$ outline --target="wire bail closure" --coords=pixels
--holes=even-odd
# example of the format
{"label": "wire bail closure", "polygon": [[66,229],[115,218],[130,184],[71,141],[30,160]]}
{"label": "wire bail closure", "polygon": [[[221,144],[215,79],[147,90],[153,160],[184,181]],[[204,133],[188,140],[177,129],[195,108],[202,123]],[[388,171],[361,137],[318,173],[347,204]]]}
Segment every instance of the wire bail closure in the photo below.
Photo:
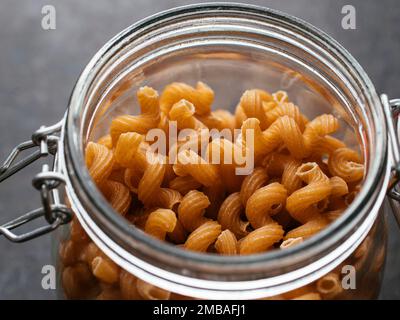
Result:
{"label": "wire bail closure", "polygon": [[393,213],[400,228],[400,188],[399,184],[400,180],[400,152],[399,135],[398,137],[399,129],[400,103],[400,99],[393,99],[389,100],[388,96],[385,94],[381,94],[381,99],[388,127],[388,132],[389,144],[391,151],[390,155],[392,158],[392,169],[391,167],[392,174],[391,178],[389,182],[387,194],[389,198],[389,202],[392,208]]}
{"label": "wire bail closure", "polygon": [[[8,239],[13,242],[22,242],[30,240],[57,229],[60,225],[68,223],[72,217],[72,211],[65,205],[60,202],[59,191],[60,186],[66,183],[62,174],[58,172],[54,161],[52,172],[47,164],[43,165],[42,172],[38,173],[32,181],[33,186],[40,191],[42,207],[31,211],[5,224],[0,226],[0,235],[4,235]],[[61,121],[51,126],[42,126],[33,134],[31,140],[26,141],[21,143],[13,149],[0,168],[0,183],[34,162],[49,155],[56,156],[60,136],[54,135],[60,132],[63,125],[63,119]],[[10,231],[40,217],[44,217],[48,224],[29,231],[22,234],[17,234]],[[39,148],[18,162],[16,160],[22,152],[35,148]]]}

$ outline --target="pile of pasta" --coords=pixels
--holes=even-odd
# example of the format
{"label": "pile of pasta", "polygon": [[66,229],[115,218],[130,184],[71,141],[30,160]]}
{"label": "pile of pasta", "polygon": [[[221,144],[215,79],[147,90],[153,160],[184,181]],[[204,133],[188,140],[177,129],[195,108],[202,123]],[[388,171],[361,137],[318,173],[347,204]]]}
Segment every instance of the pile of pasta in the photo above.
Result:
{"label": "pile of pasta", "polygon": [[[122,115],[112,120],[110,133],[95,142],[89,142],[86,149],[86,162],[92,178],[116,211],[150,235],[161,240],[165,240],[189,250],[229,255],[263,253],[275,247],[286,248],[299,243],[323,229],[343,212],[352,200],[364,175],[364,166],[361,156],[341,141],[331,136],[339,127],[338,119],[330,114],[323,114],[310,121],[302,114],[297,106],[289,101],[286,92],[280,91],[272,94],[260,89],[247,90],[243,94],[233,114],[223,109],[211,110],[215,92],[208,86],[200,81],[195,88],[183,83],[173,83],[165,87],[160,97],[157,91],[150,87],[142,87],[136,92],[141,111],[140,115]],[[208,154],[218,152],[222,155],[246,148],[245,129],[254,131],[254,148],[255,169],[247,176],[237,175],[235,170],[239,165],[234,162],[229,164],[214,164],[192,150],[185,150],[178,154],[176,164],[165,161],[149,161],[148,156],[149,145],[145,138],[146,133],[155,127],[168,131],[168,121],[176,121],[178,130],[193,129],[199,136],[199,141],[207,140]],[[211,139],[206,129],[232,130],[240,128],[242,132],[242,138],[232,142],[222,138]]]}

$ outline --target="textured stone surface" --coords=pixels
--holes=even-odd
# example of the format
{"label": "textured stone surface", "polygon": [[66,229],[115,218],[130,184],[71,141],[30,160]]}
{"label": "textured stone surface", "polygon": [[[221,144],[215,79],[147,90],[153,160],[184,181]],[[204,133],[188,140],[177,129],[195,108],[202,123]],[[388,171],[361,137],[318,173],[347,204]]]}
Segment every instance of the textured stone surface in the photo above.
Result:
{"label": "textured stone surface", "polygon": [[[33,131],[41,125],[56,122],[65,110],[71,90],[81,70],[98,48],[115,34],[137,20],[162,10],[189,3],[192,1],[126,0],[68,1],[25,1],[0,0],[0,160],[18,142],[28,138]],[[400,4],[397,0],[331,1],[302,0],[292,1],[283,0],[277,1],[248,1],[248,2],[278,9],[300,17],[329,33],[347,48],[359,61],[373,80],[378,91],[399,96],[400,61],[397,56],[400,51]],[[0,298],[5,299],[17,298],[28,299],[40,298],[55,299],[54,291],[44,291],[40,286],[42,265],[51,263],[51,236],[46,236],[28,243],[14,245],[0,238]],[[0,187],[0,222],[6,221],[17,214],[39,205],[38,193],[31,188],[30,179],[40,166],[33,166]],[[393,219],[389,216],[390,228],[389,254],[381,298],[400,298],[400,250],[399,231]],[[355,4],[357,11],[357,30],[348,31],[341,29],[341,7],[349,2]],[[41,7],[52,3],[57,9],[57,30],[44,32],[41,27]]]}

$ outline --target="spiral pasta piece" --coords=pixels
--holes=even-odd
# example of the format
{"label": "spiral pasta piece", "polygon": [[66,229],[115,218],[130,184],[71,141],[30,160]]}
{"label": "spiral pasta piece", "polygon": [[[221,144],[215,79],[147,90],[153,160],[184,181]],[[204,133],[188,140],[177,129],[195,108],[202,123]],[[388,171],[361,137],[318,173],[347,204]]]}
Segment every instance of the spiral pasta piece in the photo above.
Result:
{"label": "spiral pasta piece", "polygon": [[160,102],[161,110],[167,114],[168,114],[172,106],[177,102],[182,99],[184,99],[190,102],[195,106],[195,110],[196,114],[202,115],[210,113],[212,104],[214,99],[214,93],[212,89],[202,82],[198,82],[195,89],[191,86],[184,83],[175,82],[166,86],[161,96]]}
{"label": "spiral pasta piece", "polygon": [[176,121],[178,129],[183,129],[187,128],[197,130],[197,129],[206,128],[206,126],[194,116],[195,112],[195,108],[193,104],[186,100],[183,99],[178,101],[178,102],[174,104],[169,112],[169,119],[172,121]]}
{"label": "spiral pasta piece", "polygon": [[191,233],[184,244],[184,248],[189,250],[201,252],[206,252],[209,246],[215,242],[221,232],[221,227],[218,222],[214,221],[207,221]]}
{"label": "spiral pasta piece", "polygon": [[331,196],[334,197],[338,197],[343,196],[349,193],[349,191],[347,183],[341,178],[337,176],[333,176],[335,177],[330,178],[330,183],[332,188],[331,192]]}
{"label": "spiral pasta piece", "polygon": [[337,149],[346,147],[345,143],[344,143],[338,139],[328,135],[327,135],[321,139],[315,147],[312,153],[318,156],[329,155],[335,151]]}
{"label": "spiral pasta piece", "polygon": [[303,134],[304,144],[308,154],[311,154],[325,136],[337,131],[339,127],[339,123],[337,119],[332,115],[328,114],[324,114],[317,117],[307,124]]}
{"label": "spiral pasta piece", "polygon": [[274,122],[271,125],[268,129],[263,132],[263,138],[268,149],[263,152],[268,153],[272,151],[281,144],[283,143],[289,151],[294,158],[300,159],[304,157],[305,153],[305,147],[302,134],[295,120],[286,115],[279,118]]}
{"label": "spiral pasta piece", "polygon": [[193,190],[186,194],[183,198],[178,208],[178,214],[179,220],[182,224],[185,229],[189,231],[193,231],[201,225],[210,220],[204,217],[205,210],[210,204],[208,197],[203,193],[199,191]]}
{"label": "spiral pasta piece", "polygon": [[[267,128],[269,124],[268,120],[263,107],[263,101],[270,100],[271,96],[265,92],[261,90],[254,89],[252,90],[248,90],[244,92],[240,100],[240,104],[243,111],[247,118],[255,118],[259,120],[260,124],[260,128],[263,130]],[[268,96],[267,98],[266,93]]]}
{"label": "spiral pasta piece", "polygon": [[102,184],[100,188],[103,194],[109,202],[115,211],[124,216],[129,209],[132,199],[129,189],[123,184],[118,182],[112,181],[107,181]]}
{"label": "spiral pasta piece", "polygon": [[112,121],[110,129],[110,134],[112,138],[113,145],[115,145],[120,135],[127,132],[136,132],[142,134],[146,134],[149,130],[158,126],[160,119],[160,114],[159,97],[157,91],[147,86],[140,88],[137,92],[137,97],[141,110],[141,115],[123,115],[115,118]]}
{"label": "spiral pasta piece", "polygon": [[[273,151],[280,146],[285,145],[294,158],[302,159],[305,155],[305,148],[302,134],[294,119],[288,116],[284,116],[279,118],[270,126],[264,131],[262,131],[257,120],[253,118],[247,119],[242,126],[242,136],[244,136],[244,131],[250,129],[254,134],[254,142],[253,151],[256,160],[260,156],[264,156]],[[246,146],[249,147],[246,141]]]}
{"label": "spiral pasta piece", "polygon": [[304,123],[304,118],[300,112],[298,107],[296,106],[292,103],[284,102],[279,105],[266,113],[267,119],[268,119],[268,123],[271,124],[279,118],[283,116],[288,116],[294,119],[297,124],[298,125],[301,132],[303,132],[305,127],[306,123]]}
{"label": "spiral pasta piece", "polygon": [[287,190],[289,195],[302,186],[302,180],[298,177],[296,173],[302,162],[288,155],[279,153],[274,153],[269,155],[263,160],[263,164],[266,168],[267,172],[272,176],[277,177],[281,176],[281,182]]}
{"label": "spiral pasta piece", "polygon": [[338,148],[331,154],[328,160],[328,167],[331,174],[335,176],[339,176],[347,182],[355,182],[360,180],[364,177],[364,173],[365,169],[360,156],[355,151],[348,148]]}
{"label": "spiral pasta piece", "polygon": [[225,230],[221,232],[221,233],[218,237],[215,243],[215,246],[216,250],[219,254],[226,255],[236,255],[237,253],[237,246],[238,246],[236,237],[235,236],[230,230]]}
{"label": "spiral pasta piece", "polygon": [[319,232],[328,226],[330,222],[328,218],[321,216],[317,216],[319,217],[314,218],[302,225],[290,231],[285,235],[284,240],[287,240],[291,238],[300,238],[306,239],[310,237]]}
{"label": "spiral pasta piece", "polygon": [[239,247],[239,251],[241,255],[253,254],[265,252],[274,245],[274,244],[282,239],[284,232],[283,228],[277,223],[271,221],[271,222],[253,231],[241,240]]}
{"label": "spiral pasta piece", "polygon": [[156,202],[159,207],[163,208],[172,209],[178,204],[182,201],[182,195],[176,190],[168,188],[161,188],[158,194],[158,198]]}
{"label": "spiral pasta piece", "polygon": [[256,167],[251,174],[245,177],[241,186],[240,193],[240,199],[243,206],[244,208],[246,205],[248,200],[255,191],[263,186],[267,183],[268,179],[268,175],[265,169],[261,167]]}
{"label": "spiral pasta piece", "polygon": [[166,165],[160,161],[148,165],[138,186],[138,198],[145,206],[149,207],[153,205],[156,201],[154,195],[160,192],[160,187],[165,175]]}
{"label": "spiral pasta piece", "polygon": [[85,155],[86,166],[87,166],[90,175],[96,184],[101,184],[105,180],[106,180],[111,173],[113,168],[114,160],[112,151],[103,145],[92,142],[89,142],[86,148]]}
{"label": "spiral pasta piece", "polygon": [[249,221],[253,228],[259,228],[268,223],[272,220],[270,216],[275,214],[283,209],[287,196],[287,190],[280,184],[275,182],[270,184],[255,191],[253,195],[248,199],[246,206],[246,215]]}
{"label": "spiral pasta piece", "polygon": [[140,172],[144,172],[148,164],[146,157],[146,145],[144,142],[144,136],[140,134],[133,132],[127,132],[120,135],[115,148],[114,155],[116,162],[123,167],[128,168],[134,168]]}
{"label": "spiral pasta piece", "polygon": [[209,163],[198,155],[192,150],[186,150],[178,153],[178,163],[174,165],[174,170],[177,175],[180,176],[190,175],[198,182],[205,186],[211,186],[214,184],[220,184],[220,176],[217,166]]}
{"label": "spiral pasta piece", "polygon": [[287,199],[286,204],[286,208],[293,218],[302,223],[306,222],[313,218],[318,212],[317,207],[319,203],[326,200],[330,196],[332,189],[329,179],[320,169],[316,163],[306,163],[297,169],[297,175],[308,185],[292,193]]}
{"label": "spiral pasta piece", "polygon": [[249,222],[241,220],[241,216],[244,211],[244,207],[241,200],[241,193],[233,193],[226,198],[222,204],[219,210],[217,219],[221,226],[223,230],[229,230],[234,233],[235,236],[240,239],[247,235],[248,233]]}
{"label": "spiral pasta piece", "polygon": [[[268,141],[265,141],[262,130],[261,131],[259,119],[253,118],[247,118],[241,126],[241,140],[243,150],[245,150],[252,153],[254,156],[255,163],[258,163],[263,156],[270,152],[268,144],[267,145]],[[279,143],[279,139],[277,136],[275,144],[278,145]],[[249,138],[252,138],[252,140],[248,141]]]}
{"label": "spiral pasta piece", "polygon": [[166,234],[169,232],[173,232],[177,223],[177,219],[175,214],[172,210],[166,209],[158,209],[150,213],[146,222],[145,227],[145,232],[150,235],[160,240],[165,240]]}

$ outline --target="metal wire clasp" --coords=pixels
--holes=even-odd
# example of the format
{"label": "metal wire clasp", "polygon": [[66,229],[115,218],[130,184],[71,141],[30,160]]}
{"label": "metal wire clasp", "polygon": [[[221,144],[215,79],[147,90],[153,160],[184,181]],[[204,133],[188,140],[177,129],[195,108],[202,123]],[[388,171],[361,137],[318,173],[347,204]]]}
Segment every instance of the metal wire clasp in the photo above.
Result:
{"label": "metal wire clasp", "polygon": [[400,103],[400,99],[394,99],[390,100],[386,94],[381,94],[381,100],[385,114],[388,126],[388,138],[390,146],[391,151],[392,171],[392,175],[389,184],[387,194],[389,197],[389,202],[392,208],[395,217],[400,227],[400,191],[399,187],[400,177],[400,148],[398,132],[399,127]]}
{"label": "metal wire clasp", "polygon": [[[5,224],[0,226],[0,234],[14,242],[23,242],[47,233],[70,221],[72,217],[72,213],[70,209],[60,202],[59,187],[65,183],[63,175],[57,171],[57,166],[55,161],[51,172],[47,164],[43,166],[42,172],[36,175],[32,182],[34,187],[40,191],[42,207],[31,211]],[[23,142],[14,148],[0,168],[0,183],[40,158],[50,155],[55,156],[58,148],[59,138],[56,134],[60,132],[63,124],[63,120],[49,127],[41,126],[32,136],[31,140]],[[44,217],[49,224],[21,234],[17,234],[11,231],[16,228],[40,217]],[[17,161],[18,156],[24,151],[33,149],[34,147],[36,150],[21,160]]]}

